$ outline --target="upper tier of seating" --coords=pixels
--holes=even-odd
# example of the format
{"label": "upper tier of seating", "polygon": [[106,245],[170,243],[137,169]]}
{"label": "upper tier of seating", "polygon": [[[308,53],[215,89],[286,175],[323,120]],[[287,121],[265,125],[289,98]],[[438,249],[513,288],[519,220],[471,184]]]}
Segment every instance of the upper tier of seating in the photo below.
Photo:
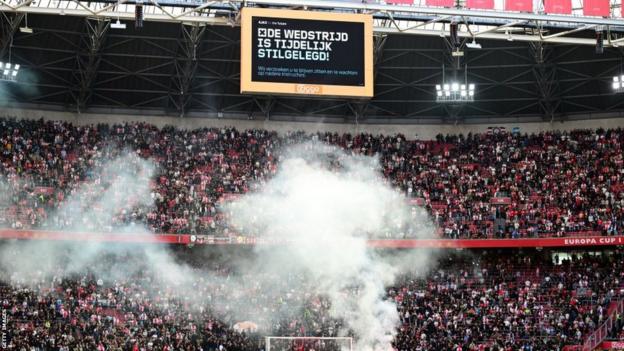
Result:
{"label": "upper tier of seating", "polygon": [[[281,152],[285,147],[313,139],[337,146],[352,154],[378,155],[384,176],[389,184],[403,192],[412,204],[425,206],[438,226],[440,236],[455,238],[534,237],[617,234],[624,223],[624,175],[622,148],[624,141],[624,130],[579,130],[571,132],[547,132],[536,135],[495,134],[440,136],[434,141],[408,140],[402,135],[382,136],[320,133],[312,135],[301,132],[279,135],[272,131],[204,128],[190,131],[167,127],[161,129],[145,123],[117,125],[76,126],[62,122],[0,119],[0,178],[0,185],[7,196],[0,198],[0,226],[21,229],[35,228],[54,229],[80,228],[93,231],[109,231],[129,223],[145,223],[153,232],[230,235],[233,231],[218,210],[223,199],[258,188],[277,171]],[[132,151],[157,163],[157,173],[151,181],[154,206],[140,206],[130,198],[111,215],[77,219],[66,208],[59,210],[59,203],[79,190],[86,197],[80,206],[89,206],[113,176],[94,172],[95,168],[127,151]],[[410,237],[410,232],[401,232],[392,237]],[[121,189],[113,194],[121,199],[125,194]],[[95,206],[91,212],[107,212]]]}

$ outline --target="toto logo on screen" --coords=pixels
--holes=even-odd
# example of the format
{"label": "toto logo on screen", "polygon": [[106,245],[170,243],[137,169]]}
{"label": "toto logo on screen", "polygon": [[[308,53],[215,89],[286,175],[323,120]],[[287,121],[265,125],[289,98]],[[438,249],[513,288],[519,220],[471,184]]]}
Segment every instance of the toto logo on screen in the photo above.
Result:
{"label": "toto logo on screen", "polygon": [[319,85],[295,84],[295,93],[300,94],[306,94],[315,95],[322,94],[322,87]]}

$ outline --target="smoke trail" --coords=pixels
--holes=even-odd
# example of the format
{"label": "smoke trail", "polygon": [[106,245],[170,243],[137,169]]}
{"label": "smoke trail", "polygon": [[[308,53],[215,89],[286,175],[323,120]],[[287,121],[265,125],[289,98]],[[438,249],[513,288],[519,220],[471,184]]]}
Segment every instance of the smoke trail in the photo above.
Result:
{"label": "smoke trail", "polygon": [[[0,213],[4,214],[8,210],[15,195],[15,189],[20,186],[17,184],[10,184],[9,180],[1,174],[0,177]],[[6,215],[0,215],[0,226],[4,226],[9,227],[12,223],[8,223]],[[0,163],[0,170],[2,169],[2,165]]]}
{"label": "smoke trail", "polygon": [[[57,242],[37,241],[15,241],[1,247],[0,254],[0,266],[5,274],[9,273],[14,277],[22,277],[22,281],[27,282],[29,277],[38,277],[45,279],[90,273],[107,282],[129,278],[142,272],[159,277],[164,283],[189,285],[193,278],[190,267],[177,263],[165,247],[158,245],[139,245],[98,242],[64,241]],[[109,161],[94,160],[96,166],[87,172],[85,182],[59,205],[57,210],[51,213],[44,226],[72,232],[92,232],[100,230],[125,235],[151,235],[136,215],[151,206],[153,202],[150,186],[156,167],[153,162],[141,158],[134,153],[127,152]]]}
{"label": "smoke trail", "polygon": [[4,176],[0,175],[0,194],[2,194],[2,196],[0,196],[0,208],[3,209],[9,206],[10,204],[11,199],[13,196],[13,187],[11,187],[9,183],[5,178]]}
{"label": "smoke trail", "polygon": [[[252,232],[266,239],[272,238],[289,244],[267,248],[257,246],[258,260],[265,269],[303,275],[316,285],[316,292],[331,299],[331,317],[344,321],[343,335],[355,334],[356,349],[363,351],[389,350],[399,320],[395,302],[385,299],[385,289],[401,271],[367,247],[367,239],[386,235],[390,232],[406,231],[417,237],[427,237],[433,228],[425,212],[417,212],[415,218],[401,195],[387,185],[380,174],[378,161],[374,158],[349,156],[339,150],[321,144],[311,143],[299,146],[287,152],[277,174],[260,192],[245,196],[228,207],[234,225],[241,231]],[[428,254],[422,253],[417,263],[427,265]]]}

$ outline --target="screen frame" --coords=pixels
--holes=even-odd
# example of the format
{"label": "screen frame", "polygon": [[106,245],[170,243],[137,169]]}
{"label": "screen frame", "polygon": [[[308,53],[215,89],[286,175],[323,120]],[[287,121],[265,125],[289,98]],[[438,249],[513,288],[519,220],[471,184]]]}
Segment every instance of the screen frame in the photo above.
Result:
{"label": "screen frame", "polygon": [[[372,15],[293,10],[244,7],[241,12],[241,51],[240,90],[241,94],[262,94],[320,96],[366,98],[372,98],[374,93],[373,78],[373,20]],[[364,23],[364,86],[356,86],[288,83],[274,82],[260,82],[252,81],[252,17],[268,17],[277,18]]]}

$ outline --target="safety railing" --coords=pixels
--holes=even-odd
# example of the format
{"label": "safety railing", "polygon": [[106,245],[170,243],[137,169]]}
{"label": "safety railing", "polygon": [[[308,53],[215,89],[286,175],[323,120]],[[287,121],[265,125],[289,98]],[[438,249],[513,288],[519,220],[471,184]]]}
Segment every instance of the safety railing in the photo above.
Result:
{"label": "safety railing", "polygon": [[608,336],[612,329],[616,321],[617,315],[619,314],[621,315],[624,311],[624,300],[620,298],[617,302],[617,306],[613,309],[604,323],[591,334],[587,337],[583,344],[582,351],[589,351],[593,350],[601,344],[604,339]]}

